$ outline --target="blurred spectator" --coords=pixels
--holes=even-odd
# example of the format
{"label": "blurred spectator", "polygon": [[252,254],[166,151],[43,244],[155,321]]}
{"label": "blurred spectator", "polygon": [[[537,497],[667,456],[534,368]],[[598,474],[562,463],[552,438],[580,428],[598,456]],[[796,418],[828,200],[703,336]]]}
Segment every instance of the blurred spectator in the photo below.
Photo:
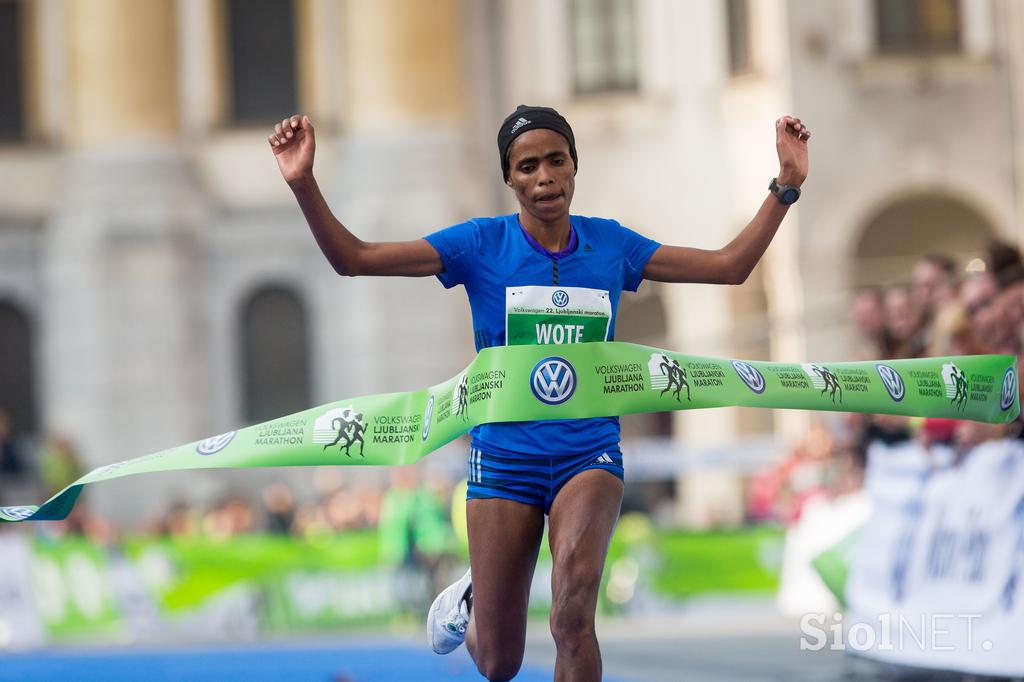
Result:
{"label": "blurred spectator", "polygon": [[853,304],[853,317],[856,327],[860,349],[858,353],[863,359],[873,359],[882,357],[887,355],[890,344],[886,329],[882,290],[877,287],[870,287],[861,290],[856,294]]}
{"label": "blurred spectator", "polygon": [[959,300],[963,313],[963,318],[965,327],[959,339],[958,354],[980,354],[985,352],[985,347],[981,335],[984,319],[989,307],[998,294],[998,284],[996,279],[989,271],[972,274],[962,283],[959,293]]}
{"label": "blurred spectator", "polygon": [[357,497],[351,490],[339,489],[330,495],[324,505],[327,522],[331,529],[339,531],[364,527],[362,508]]}
{"label": "blurred spectator", "polygon": [[939,310],[933,318],[925,335],[926,345],[924,355],[929,357],[971,354],[976,346],[973,344],[974,336],[964,308],[957,300]]}
{"label": "blurred spectator", "polygon": [[1021,254],[1018,248],[1010,244],[996,240],[990,243],[987,248],[986,261],[989,271],[998,279],[1002,273],[1021,264],[1022,260]]}
{"label": "blurred spectator", "polygon": [[961,420],[936,418],[930,418],[924,420],[920,435],[921,440],[925,447],[930,448],[933,446],[953,446],[959,426]]}
{"label": "blurred spectator", "polygon": [[290,487],[281,481],[270,485],[265,488],[262,496],[266,512],[266,530],[273,534],[288,535],[291,531],[296,512],[294,496]]}
{"label": "blurred spectator", "polygon": [[747,516],[752,520],[768,520],[768,510],[775,519],[787,524],[795,523],[799,518],[804,504],[812,498],[828,494],[827,485],[829,478],[829,461],[833,454],[834,438],[830,430],[819,422],[815,422],[798,446],[775,467],[753,477],[748,493]]}
{"label": "blurred spectator", "polygon": [[828,482],[828,489],[830,497],[834,498],[857,492],[863,488],[866,463],[866,453],[854,447],[837,447],[833,454],[830,475]]}
{"label": "blurred spectator", "polygon": [[292,533],[297,536],[309,539],[318,536],[330,533],[331,529],[327,521],[324,506],[313,502],[309,502],[298,505],[292,526]]}
{"label": "blurred spectator", "polygon": [[172,502],[165,513],[149,523],[148,530],[150,534],[173,538],[191,537],[197,534],[198,527],[197,520],[197,513],[186,501],[178,499]]}
{"label": "blurred spectator", "polygon": [[870,443],[877,441],[888,445],[896,445],[911,440],[913,436],[908,418],[894,415],[869,415],[866,421],[866,427],[859,441],[858,450],[866,451]]}
{"label": "blurred spectator", "polygon": [[984,442],[1008,437],[1013,429],[1013,424],[993,424],[964,420],[959,422],[954,435],[954,444],[957,451],[958,459],[968,456],[972,449]]}
{"label": "blurred spectator", "polygon": [[318,467],[313,473],[313,483],[314,489],[320,498],[325,499],[335,492],[343,487],[346,479],[341,466],[326,466]]}
{"label": "blurred spectator", "polygon": [[398,466],[391,469],[391,485],[385,493],[381,506],[379,533],[381,559],[385,564],[427,574],[431,588],[427,594],[432,595],[444,587],[449,577],[446,564],[453,542],[453,531],[446,515],[446,500],[437,491],[420,484],[418,469],[411,466]]}
{"label": "blurred spectator", "polygon": [[57,434],[53,434],[45,441],[39,456],[39,476],[43,491],[43,497],[48,498],[58,493],[83,475],[83,471],[74,445],[67,437]]}
{"label": "blurred spectator", "polygon": [[957,272],[955,260],[947,256],[931,254],[924,257],[914,267],[911,273],[913,302],[925,321],[932,320],[942,310],[956,301],[956,278]]}
{"label": "blurred spectator", "polygon": [[989,303],[978,311],[974,319],[977,327],[977,333],[983,352],[1001,354],[1018,354],[1021,346],[1021,327],[1024,317],[1019,300],[1021,295],[1020,285],[1010,280]]}
{"label": "blurred spectator", "polygon": [[922,328],[924,322],[923,311],[916,307],[909,288],[904,286],[895,286],[887,290],[884,295],[884,309],[886,330],[891,343],[887,357],[894,358],[911,358],[920,356],[924,348]]}
{"label": "blurred spectator", "polygon": [[973,274],[966,279],[961,286],[959,294],[959,299],[968,318],[972,319],[980,310],[989,305],[999,292],[998,281],[988,270]]}
{"label": "blurred spectator", "polygon": [[215,540],[224,540],[239,535],[253,532],[255,528],[255,511],[251,503],[244,497],[238,494],[232,494],[225,497],[211,508],[203,518],[201,523],[204,534]]}
{"label": "blurred spectator", "polygon": [[419,474],[416,468],[411,466],[398,466],[391,469],[391,485],[383,497],[379,530],[381,557],[387,563],[392,565],[427,563],[448,549],[451,538],[451,530],[446,515],[444,501],[428,488],[420,485]]}
{"label": "blurred spectator", "polygon": [[14,496],[13,491],[19,487],[23,480],[25,471],[25,464],[15,443],[12,423],[10,415],[5,408],[0,407],[0,504],[12,504],[22,502],[24,500],[7,499]]}
{"label": "blurred spectator", "polygon": [[1006,350],[999,352],[1007,352],[1019,355],[1024,337],[1024,263],[1002,272],[999,279],[1001,290],[993,303],[1006,326],[1005,333],[1006,339],[1003,346]]}

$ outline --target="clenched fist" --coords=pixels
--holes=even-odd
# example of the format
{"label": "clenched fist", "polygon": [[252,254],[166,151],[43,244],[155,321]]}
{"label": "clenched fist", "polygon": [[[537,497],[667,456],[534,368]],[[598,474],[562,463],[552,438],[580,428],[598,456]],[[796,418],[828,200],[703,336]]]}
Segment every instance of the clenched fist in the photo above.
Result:
{"label": "clenched fist", "polygon": [[800,186],[806,178],[808,173],[808,141],[812,134],[798,117],[784,116],[776,121],[776,145],[780,166],[778,180],[780,184]]}
{"label": "clenched fist", "polygon": [[268,141],[273,151],[284,180],[291,185],[312,174],[315,151],[315,139],[313,127],[308,117],[295,114],[275,125],[274,132],[268,136]]}

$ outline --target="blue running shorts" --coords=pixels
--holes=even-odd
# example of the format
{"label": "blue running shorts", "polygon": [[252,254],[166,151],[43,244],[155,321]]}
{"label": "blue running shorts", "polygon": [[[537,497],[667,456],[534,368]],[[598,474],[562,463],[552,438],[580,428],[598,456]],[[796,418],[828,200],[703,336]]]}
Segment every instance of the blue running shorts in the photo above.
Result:
{"label": "blue running shorts", "polygon": [[547,515],[555,496],[573,476],[590,469],[604,469],[624,481],[624,472],[621,450],[617,447],[586,454],[561,456],[517,454],[513,456],[493,454],[472,447],[470,451],[467,499],[507,499],[541,507]]}

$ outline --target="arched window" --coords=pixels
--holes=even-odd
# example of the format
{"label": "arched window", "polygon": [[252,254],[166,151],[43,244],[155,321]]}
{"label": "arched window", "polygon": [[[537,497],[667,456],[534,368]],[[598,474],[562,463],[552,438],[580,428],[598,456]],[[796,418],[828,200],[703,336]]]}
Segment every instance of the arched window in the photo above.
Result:
{"label": "arched window", "polygon": [[988,220],[972,207],[955,198],[940,195],[926,194],[903,198],[885,206],[868,219],[860,235],[854,255],[856,265],[853,284],[857,288],[880,284],[908,282],[914,264],[922,257],[929,254],[943,254],[953,257],[959,266],[963,266],[973,258],[984,254],[985,246],[995,233]]}
{"label": "arched window", "polygon": [[302,302],[296,294],[284,287],[266,287],[257,291],[246,300],[241,311],[240,338],[243,385],[244,417],[251,423],[266,421],[308,408],[312,401],[308,324],[307,316]]}
{"label": "arched window", "polygon": [[20,308],[10,303],[0,301],[0,410],[5,410],[10,416],[15,434],[28,434],[35,433],[38,427],[34,378],[34,368],[32,328],[29,318]]}

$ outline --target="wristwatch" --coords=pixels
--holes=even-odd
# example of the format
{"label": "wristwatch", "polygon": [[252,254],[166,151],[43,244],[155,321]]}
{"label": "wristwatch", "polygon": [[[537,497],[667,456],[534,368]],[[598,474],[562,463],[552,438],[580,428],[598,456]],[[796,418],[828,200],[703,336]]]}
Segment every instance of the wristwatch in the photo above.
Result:
{"label": "wristwatch", "polygon": [[777,178],[773,178],[769,186],[769,190],[774,194],[780,203],[784,205],[790,205],[794,203],[799,199],[801,192],[798,187],[791,185],[779,184]]}

